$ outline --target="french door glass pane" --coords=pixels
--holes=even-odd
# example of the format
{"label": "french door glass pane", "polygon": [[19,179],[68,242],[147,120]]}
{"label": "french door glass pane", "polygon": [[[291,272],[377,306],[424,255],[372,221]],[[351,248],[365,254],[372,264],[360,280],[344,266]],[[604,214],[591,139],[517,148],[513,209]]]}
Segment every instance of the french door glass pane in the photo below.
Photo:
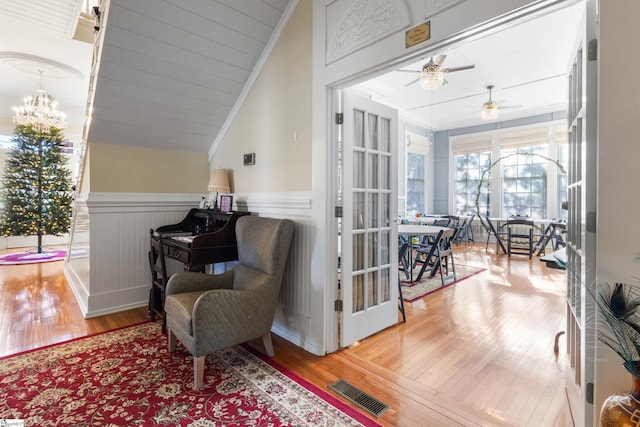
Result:
{"label": "french door glass pane", "polygon": [[368,262],[367,267],[372,268],[370,267],[375,267],[379,265],[378,254],[378,232],[376,231],[367,234],[368,239],[368,246],[367,250],[368,254],[367,259],[368,257]]}
{"label": "french door glass pane", "polygon": [[383,231],[380,235],[381,240],[380,253],[380,265],[386,265],[390,263],[390,250],[391,246],[390,241],[390,231]]}
{"label": "french door glass pane", "polygon": [[353,142],[354,147],[358,147],[365,148],[364,120],[364,111],[354,110],[354,143]]}
{"label": "french door glass pane", "polygon": [[360,230],[365,228],[365,192],[353,192],[353,229],[356,230]]}
{"label": "french door glass pane", "polygon": [[379,197],[377,193],[370,193],[369,196],[370,204],[369,209],[369,213],[370,223],[367,227],[375,228],[380,226],[378,219],[379,205]]}
{"label": "french door glass pane", "polygon": [[391,153],[390,138],[390,120],[386,118],[381,118],[381,124],[380,122],[381,127],[380,132],[380,152]]}
{"label": "french door glass pane", "polygon": [[373,150],[378,150],[379,143],[378,142],[378,116],[373,114],[368,114],[369,134],[369,148]]}
{"label": "french door glass pane", "polygon": [[381,298],[382,302],[386,302],[390,300],[390,286],[391,282],[390,277],[391,273],[391,269],[385,268],[380,271],[380,278]]}
{"label": "french door glass pane", "polygon": [[367,308],[373,307],[378,305],[378,271],[372,271],[367,274]]}
{"label": "french door glass pane", "polygon": [[390,226],[391,220],[391,199],[389,193],[382,193],[381,196],[381,216],[382,226],[386,227]]}
{"label": "french door glass pane", "polygon": [[365,274],[358,274],[353,276],[352,283],[353,296],[352,303],[352,312],[356,313],[364,310],[365,305],[364,302],[364,282]]}
{"label": "french door glass pane", "polygon": [[365,188],[365,153],[363,152],[354,151],[353,156],[353,188]]}
{"label": "french door glass pane", "polygon": [[353,255],[353,270],[356,271],[363,270],[364,268],[365,247],[364,245],[365,235],[361,233],[353,235],[353,247],[352,251]]}
{"label": "french door glass pane", "polygon": [[384,190],[390,190],[390,164],[391,158],[388,156],[382,155],[381,158],[380,182],[380,188]]}
{"label": "french door glass pane", "polygon": [[378,189],[379,187],[378,164],[379,156],[376,154],[369,154],[368,159],[369,159],[368,168],[369,166],[368,173],[368,179],[369,177],[368,184],[370,189]]}

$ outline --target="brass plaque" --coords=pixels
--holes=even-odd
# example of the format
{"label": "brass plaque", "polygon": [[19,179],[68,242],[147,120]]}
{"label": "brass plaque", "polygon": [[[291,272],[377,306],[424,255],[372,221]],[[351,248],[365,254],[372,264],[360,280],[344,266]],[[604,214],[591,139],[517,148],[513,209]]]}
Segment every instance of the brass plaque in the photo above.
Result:
{"label": "brass plaque", "polygon": [[430,39],[430,21],[419,25],[407,31],[406,32],[405,43],[406,41],[406,48],[414,46],[429,39]]}

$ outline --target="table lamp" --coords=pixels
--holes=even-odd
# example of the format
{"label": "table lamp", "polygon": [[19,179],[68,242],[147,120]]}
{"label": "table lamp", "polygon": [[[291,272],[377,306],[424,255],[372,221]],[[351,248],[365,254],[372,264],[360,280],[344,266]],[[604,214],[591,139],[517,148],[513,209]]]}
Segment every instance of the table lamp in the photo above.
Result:
{"label": "table lamp", "polygon": [[230,188],[228,176],[228,170],[220,168],[214,168],[211,174],[209,183],[207,188],[209,192],[216,192],[216,194],[213,206],[213,210],[219,210],[218,203],[218,195],[220,192],[227,193],[230,191]]}

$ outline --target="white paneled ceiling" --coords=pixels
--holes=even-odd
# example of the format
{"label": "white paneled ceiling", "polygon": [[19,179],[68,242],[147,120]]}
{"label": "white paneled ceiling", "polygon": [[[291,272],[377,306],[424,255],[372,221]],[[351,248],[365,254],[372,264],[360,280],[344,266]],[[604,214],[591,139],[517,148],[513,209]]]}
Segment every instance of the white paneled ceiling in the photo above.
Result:
{"label": "white paneled ceiling", "polygon": [[[106,25],[100,29],[104,37],[100,68],[96,85],[89,141],[192,151],[206,153],[233,107],[289,4],[289,0],[111,0]],[[23,97],[39,87],[38,69],[48,67],[44,74],[43,87],[59,101],[60,109],[68,115],[69,128],[83,126],[92,54],[92,45],[71,40],[83,0],[0,0],[0,96],[1,116],[12,116],[12,106],[20,104]],[[60,70],[68,64],[69,70]]]}
{"label": "white paneled ceiling", "polygon": [[91,141],[200,152],[208,151],[234,105],[287,7],[288,0],[188,0],[135,0],[111,0],[105,32],[89,137]]}
{"label": "white paneled ceiling", "polygon": [[[377,101],[398,109],[402,117],[434,130],[445,130],[488,123],[480,118],[481,105],[489,99],[488,85],[494,85],[492,98],[501,108],[498,120],[506,120],[565,110],[568,90],[566,73],[583,10],[583,3],[571,6],[465,43],[452,49],[440,51],[433,55],[446,54],[443,68],[474,64],[475,68],[445,74],[447,84],[435,90],[425,90],[415,81],[421,74],[394,71],[358,85],[357,90]],[[425,58],[401,68],[405,70],[420,70],[430,57]]]}

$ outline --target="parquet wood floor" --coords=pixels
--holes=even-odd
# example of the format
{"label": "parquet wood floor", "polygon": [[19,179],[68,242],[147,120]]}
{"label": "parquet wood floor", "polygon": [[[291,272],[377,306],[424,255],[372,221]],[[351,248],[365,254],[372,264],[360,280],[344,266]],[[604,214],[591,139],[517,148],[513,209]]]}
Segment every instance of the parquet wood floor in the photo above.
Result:
{"label": "parquet wood floor", "polygon": [[[557,358],[553,351],[554,335],[564,328],[565,274],[561,271],[548,268],[538,259],[529,260],[523,256],[496,255],[491,248],[486,254],[484,245],[462,245],[454,247],[456,263],[485,267],[485,271],[406,306],[408,323],[400,323],[341,351],[322,357],[315,356],[274,335],[275,361],[333,394],[326,386],[341,377],[391,406],[377,421],[385,426],[499,426],[572,427],[564,390],[564,339]],[[146,307],[85,320],[64,276],[62,262],[0,267],[0,357],[137,323],[147,320]]]}

